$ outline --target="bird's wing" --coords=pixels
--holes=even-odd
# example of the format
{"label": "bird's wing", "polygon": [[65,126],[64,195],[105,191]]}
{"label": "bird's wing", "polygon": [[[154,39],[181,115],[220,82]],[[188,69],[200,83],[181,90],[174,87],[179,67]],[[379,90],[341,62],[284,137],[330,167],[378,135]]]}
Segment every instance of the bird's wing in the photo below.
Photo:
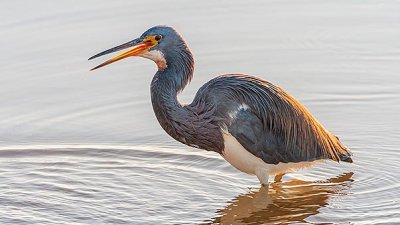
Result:
{"label": "bird's wing", "polygon": [[290,162],[311,161],[319,159],[331,159],[339,161],[350,155],[350,151],[333,135],[326,130],[312,115],[307,109],[296,100],[280,88],[268,82],[252,76],[244,75],[223,75],[213,80],[207,84],[201,89],[203,94],[208,96],[207,101],[210,101],[217,105],[216,115],[226,119],[223,125],[223,129],[233,135],[244,148],[267,163],[274,164],[281,162]]}
{"label": "bird's wing", "polygon": [[236,113],[235,117],[227,127],[227,132],[237,139],[240,144],[247,150],[257,157],[270,164],[276,164],[282,162],[286,163],[291,162],[307,161],[319,158],[319,155],[304,155],[309,151],[304,151],[295,145],[288,148],[285,145],[285,140],[269,129],[264,129],[262,121],[256,114],[243,108]]}

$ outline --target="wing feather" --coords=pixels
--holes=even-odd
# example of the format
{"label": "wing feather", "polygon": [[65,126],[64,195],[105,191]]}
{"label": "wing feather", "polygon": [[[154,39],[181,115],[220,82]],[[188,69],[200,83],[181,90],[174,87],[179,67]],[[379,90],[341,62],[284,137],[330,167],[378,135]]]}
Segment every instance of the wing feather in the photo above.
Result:
{"label": "wing feather", "polygon": [[[348,158],[351,154],[349,149],[340,142],[338,138],[325,129],[321,123],[300,103],[294,98],[280,88],[266,81],[259,78],[247,75],[237,74],[228,74],[217,77],[206,84],[199,90],[194,102],[203,100],[206,102],[212,102],[216,107],[215,116],[224,118],[221,126],[229,132],[250,152],[268,163],[311,161],[319,159],[330,159],[338,161]],[[249,109],[239,108],[243,104],[247,105]],[[229,116],[233,111],[236,115],[234,119]]]}

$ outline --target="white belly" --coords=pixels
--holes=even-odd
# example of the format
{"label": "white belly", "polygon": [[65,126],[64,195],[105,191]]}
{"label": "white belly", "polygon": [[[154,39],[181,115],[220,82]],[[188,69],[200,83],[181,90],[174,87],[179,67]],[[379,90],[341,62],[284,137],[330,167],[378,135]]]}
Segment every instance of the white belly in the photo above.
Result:
{"label": "white belly", "polygon": [[243,172],[250,174],[256,174],[256,170],[266,170],[270,175],[280,174],[288,172],[293,171],[312,166],[315,162],[283,163],[276,164],[269,164],[265,163],[262,159],[258,158],[245,149],[237,140],[237,139],[228,133],[223,133],[225,147],[223,155],[224,159],[230,163],[234,167]]}

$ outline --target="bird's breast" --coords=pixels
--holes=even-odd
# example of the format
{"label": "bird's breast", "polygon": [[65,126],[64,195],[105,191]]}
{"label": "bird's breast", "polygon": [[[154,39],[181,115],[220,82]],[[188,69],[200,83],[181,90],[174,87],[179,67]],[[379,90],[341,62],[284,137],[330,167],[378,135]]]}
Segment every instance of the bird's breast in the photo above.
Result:
{"label": "bird's breast", "polygon": [[310,162],[287,163],[269,164],[265,162],[251,153],[247,150],[239,143],[237,139],[228,132],[223,130],[224,147],[224,151],[222,155],[224,159],[237,169],[245,173],[250,174],[256,174],[256,171],[266,169],[270,175],[285,173],[298,170],[310,167],[324,160],[318,160]]}
{"label": "bird's breast", "polygon": [[229,132],[223,131],[224,147],[224,151],[222,155],[224,159],[237,169],[243,172],[250,174],[255,174],[256,167],[263,167],[267,164],[252,154],[248,151],[239,143],[235,137],[228,133]]}

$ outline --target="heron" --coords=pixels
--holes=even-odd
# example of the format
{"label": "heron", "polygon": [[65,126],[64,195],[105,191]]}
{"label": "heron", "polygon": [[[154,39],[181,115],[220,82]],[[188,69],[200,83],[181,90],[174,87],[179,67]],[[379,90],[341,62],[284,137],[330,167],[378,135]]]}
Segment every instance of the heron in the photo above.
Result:
{"label": "heron", "polygon": [[174,139],[189,146],[218,153],[235,168],[247,174],[255,175],[262,185],[269,185],[269,175],[275,175],[275,181],[279,182],[285,173],[310,167],[319,162],[329,160],[352,163],[351,152],[336,136],[332,134],[296,99],[279,87],[265,80],[252,75],[238,74],[227,74],[218,76],[209,81],[200,88],[196,94],[192,103],[188,104],[183,104],[179,102],[177,97],[191,80],[194,72],[194,59],[192,53],[180,34],[173,27],[160,25],[152,27],[143,33],[140,37],[92,56],[89,60],[124,49],[128,50],[91,69],[91,71],[131,56],[140,56],[154,61],[158,69],[152,79],[150,89],[152,106],[158,121],[163,129]]}

